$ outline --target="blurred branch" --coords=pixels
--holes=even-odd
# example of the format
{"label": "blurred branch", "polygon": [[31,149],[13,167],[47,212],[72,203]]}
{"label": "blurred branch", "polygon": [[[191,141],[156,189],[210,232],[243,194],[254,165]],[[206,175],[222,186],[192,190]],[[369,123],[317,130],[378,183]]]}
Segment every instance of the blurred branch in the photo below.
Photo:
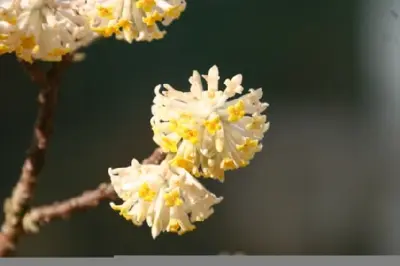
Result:
{"label": "blurred branch", "polygon": [[[37,63],[31,64],[24,62],[20,62],[35,83],[40,87],[38,99],[39,105],[37,116],[34,127],[33,139],[27,153],[22,169],[20,177],[12,192],[11,197],[6,199],[4,205],[5,220],[2,225],[0,235],[0,257],[10,256],[13,252],[20,236],[25,233],[33,232],[37,232],[40,226],[58,218],[66,218],[75,212],[97,207],[102,200],[117,198],[115,192],[110,183],[104,183],[99,185],[96,189],[83,192],[81,195],[59,202],[55,202],[49,205],[31,208],[30,203],[34,195],[38,175],[44,166],[46,149],[53,130],[53,122],[61,76],[67,66],[74,62],[84,59],[84,57],[75,57],[72,55],[64,56],[61,61],[53,64],[51,69],[46,73],[41,69]],[[165,154],[158,147],[147,159],[143,160],[143,164],[158,164],[165,158]]]}
{"label": "blurred branch", "polygon": [[[99,185],[96,189],[83,192],[81,195],[59,202],[34,208],[28,213],[26,215],[23,222],[25,231],[28,232],[38,232],[40,226],[48,223],[57,218],[65,219],[69,217],[72,213],[97,207],[101,201],[109,199],[112,200],[117,197],[113,188],[110,183],[104,183]],[[143,160],[143,164],[159,164],[165,157],[161,149],[157,148],[147,159]]]}
{"label": "blurred branch", "polygon": [[22,221],[24,216],[30,207],[30,202],[34,196],[34,192],[38,176],[44,166],[46,149],[48,142],[53,130],[53,121],[61,75],[65,69],[71,62],[71,56],[66,56],[59,62],[53,63],[52,67],[47,73],[43,72],[37,63],[31,64],[24,62],[20,62],[31,78],[39,87],[38,103],[39,103],[38,111],[34,127],[33,138],[22,167],[20,178],[13,190],[10,198],[6,199],[4,204],[5,220],[2,225],[0,236],[0,256],[2,257],[11,255],[14,250],[20,234],[24,231]]}
{"label": "blurred branch", "polygon": [[102,200],[109,199],[115,199],[116,195],[112,186],[108,183],[101,183],[96,189],[83,192],[81,195],[59,202],[57,201],[51,204],[37,207],[32,209],[29,213],[27,213],[23,220],[24,231],[28,232],[37,233],[39,230],[39,226],[46,224],[57,218],[66,219],[74,212],[83,211],[87,209],[94,208],[98,206]]}

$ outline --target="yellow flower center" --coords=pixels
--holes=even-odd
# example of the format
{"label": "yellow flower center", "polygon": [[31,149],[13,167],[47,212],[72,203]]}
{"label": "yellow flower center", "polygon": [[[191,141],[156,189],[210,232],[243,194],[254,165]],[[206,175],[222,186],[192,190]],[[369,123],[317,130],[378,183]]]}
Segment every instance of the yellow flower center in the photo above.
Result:
{"label": "yellow flower center", "polygon": [[184,158],[180,156],[176,156],[170,163],[172,166],[176,166],[184,169],[188,171],[188,172],[192,172],[194,166],[194,162],[191,160]]}
{"label": "yellow flower center", "polygon": [[178,5],[179,6],[175,6],[171,7],[167,10],[166,9],[165,15],[173,19],[178,19],[180,17],[181,13],[183,10],[183,8],[182,7]]}
{"label": "yellow flower center", "polygon": [[243,100],[239,100],[236,104],[233,105],[228,107],[228,111],[227,109],[229,115],[228,120],[230,122],[236,122],[243,118],[245,114],[244,105],[244,104]]}
{"label": "yellow flower center", "polygon": [[97,11],[100,17],[103,18],[110,19],[114,19],[113,13],[113,9],[114,8],[110,7],[97,6]]}
{"label": "yellow flower center", "polygon": [[181,199],[179,190],[175,189],[177,190],[170,191],[172,192],[166,193],[164,194],[164,198],[166,206],[171,207],[176,206],[180,206],[183,204],[183,200]]}
{"label": "yellow flower center", "polygon": [[136,2],[136,6],[137,8],[141,8],[142,10],[146,12],[150,12],[153,8],[155,5],[156,4],[154,0],[140,0]]}
{"label": "yellow flower center", "polygon": [[163,149],[169,152],[175,153],[176,151],[177,153],[177,142],[169,138],[164,136],[161,140],[162,140],[161,145]]}
{"label": "yellow flower center", "polygon": [[163,18],[163,16],[159,13],[155,11],[154,11],[146,17],[142,19],[144,23],[148,26],[154,26],[157,21],[161,21]]}
{"label": "yellow flower center", "polygon": [[222,160],[221,164],[221,168],[225,170],[232,170],[237,168],[234,162],[231,158],[226,158]]}
{"label": "yellow flower center", "polygon": [[24,49],[30,50],[34,48],[36,45],[35,37],[33,36],[22,36],[20,39],[20,46]]}
{"label": "yellow flower center", "polygon": [[198,132],[199,131],[186,128],[183,128],[180,133],[181,137],[185,140],[187,140],[194,144],[196,144],[198,141]]}
{"label": "yellow flower center", "polygon": [[143,183],[139,189],[138,193],[140,198],[144,200],[149,202],[153,201],[156,195],[156,192],[150,189],[150,188],[147,183]]}
{"label": "yellow flower center", "polygon": [[207,119],[204,123],[204,127],[205,125],[206,129],[211,135],[215,135],[216,132],[221,129],[221,126],[220,119],[218,116],[212,119],[208,120]]}

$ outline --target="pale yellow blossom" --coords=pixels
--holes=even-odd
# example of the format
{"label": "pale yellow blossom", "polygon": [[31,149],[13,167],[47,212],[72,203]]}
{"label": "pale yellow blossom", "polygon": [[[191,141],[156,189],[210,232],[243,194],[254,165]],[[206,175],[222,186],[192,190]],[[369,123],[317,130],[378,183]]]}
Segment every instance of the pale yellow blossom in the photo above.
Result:
{"label": "pale yellow blossom", "polygon": [[269,126],[266,115],[261,114],[269,105],[261,102],[262,93],[261,89],[254,90],[250,88],[249,92],[235,99],[230,99],[237,94],[242,94],[243,90],[242,84],[242,75],[238,74],[232,78],[224,81],[225,89],[218,90],[219,72],[217,67],[213,66],[203,78],[207,81],[207,87],[204,91],[200,74],[195,70],[189,80],[191,87],[189,92],[183,92],[176,90],[168,84],[164,84],[166,91],[161,91],[161,84],[154,89],[156,94],[152,108],[152,115],[151,123],[154,133],[154,140],[165,152],[172,153],[171,165],[182,167],[196,176],[201,176],[215,178],[223,181],[225,171],[247,166],[255,153],[260,151],[262,147],[261,141]]}
{"label": "pale yellow blossom", "polygon": [[212,207],[223,199],[217,197],[209,191],[184,169],[171,166],[165,161],[159,165],[142,165],[136,160],[132,160],[131,166],[125,168],[109,169],[109,173],[113,187],[118,195],[124,202],[119,205],[111,203],[111,207],[115,210],[120,212],[123,217],[131,221],[138,226],[142,225],[145,221],[151,228],[152,237],[155,238],[162,232],[166,231],[181,234],[196,229],[194,223],[203,221],[209,217],[214,211]]}
{"label": "pale yellow blossom", "polygon": [[104,37],[116,36],[117,39],[122,39],[130,43],[134,41],[150,41],[163,38],[166,32],[163,28],[168,25],[173,21],[179,18],[181,14],[186,8],[186,4],[185,0],[88,0],[86,5],[85,10],[89,17],[91,26],[93,30]]}
{"label": "pale yellow blossom", "polygon": [[96,38],[96,34],[91,31],[86,18],[80,12],[83,2],[79,0],[3,0],[0,5],[0,51],[7,49],[6,52],[14,52],[19,58],[29,62],[36,60],[51,61],[57,61],[61,60],[62,56],[88,44]]}

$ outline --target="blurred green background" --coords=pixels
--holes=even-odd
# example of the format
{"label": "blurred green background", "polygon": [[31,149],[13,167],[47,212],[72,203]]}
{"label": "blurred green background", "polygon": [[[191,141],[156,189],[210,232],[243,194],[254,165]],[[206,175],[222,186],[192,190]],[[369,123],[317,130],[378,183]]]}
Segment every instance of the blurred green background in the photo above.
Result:
{"label": "blurred green background", "polygon": [[[67,221],[56,221],[42,228],[40,234],[22,237],[18,250],[18,256],[105,256],[129,254],[214,254],[240,251],[250,254],[387,254],[400,252],[400,235],[393,230],[400,217],[395,196],[400,190],[392,177],[400,172],[389,173],[388,159],[391,152],[380,141],[385,135],[377,124],[379,105],[371,97],[372,86],[363,67],[362,48],[363,11],[367,1],[341,0],[241,1],[237,0],[189,1],[187,9],[179,20],[170,26],[166,38],[160,42],[128,44],[111,39],[97,41],[86,50],[88,59],[71,67],[63,79],[56,119],[55,132],[50,145],[45,169],[40,177],[34,204],[42,204],[70,197],[108,180],[107,167],[127,166],[133,157],[142,160],[154,150],[149,122],[154,87],[158,84],[167,83],[184,90],[189,88],[188,79],[194,68],[205,74],[212,65],[219,65],[221,80],[243,73],[245,89],[264,87],[264,100],[271,104],[268,113],[272,126],[264,140],[264,149],[247,168],[228,173],[226,183],[206,182],[207,187],[226,199],[216,207],[216,213],[195,231],[184,236],[164,234],[154,241],[147,226],[136,228],[110,209],[106,201],[99,208],[75,215]],[[0,61],[0,101],[1,137],[0,166],[2,170],[0,199],[6,198],[18,177],[25,151],[31,141],[31,130],[36,111],[36,89],[13,56],[1,56]]]}

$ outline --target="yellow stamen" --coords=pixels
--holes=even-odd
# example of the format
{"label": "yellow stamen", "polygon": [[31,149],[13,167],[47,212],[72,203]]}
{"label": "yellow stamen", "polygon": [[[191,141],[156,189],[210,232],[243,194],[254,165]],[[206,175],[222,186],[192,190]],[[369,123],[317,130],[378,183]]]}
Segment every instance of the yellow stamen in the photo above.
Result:
{"label": "yellow stamen", "polygon": [[183,204],[183,200],[180,198],[180,194],[179,190],[176,189],[168,193],[166,193],[164,194],[164,198],[166,206],[171,207],[176,206],[180,206]]}
{"label": "yellow stamen", "polygon": [[151,14],[141,20],[148,26],[154,26],[157,21],[161,21],[163,18],[163,16],[159,13],[155,11],[151,13]]}
{"label": "yellow stamen", "polygon": [[113,11],[113,7],[109,7],[97,6],[97,11],[100,17],[103,18],[110,19],[110,20],[114,19]]}
{"label": "yellow stamen", "polygon": [[170,7],[167,11],[166,9],[165,15],[173,19],[178,19],[180,16],[183,10],[183,7],[179,6],[172,6],[174,7]]}
{"label": "yellow stamen", "polygon": [[36,45],[35,37],[33,36],[22,36],[20,39],[20,44],[21,48],[28,50],[30,50],[34,48],[37,44]]}
{"label": "yellow stamen", "polygon": [[208,120],[207,119],[204,123],[204,127],[205,126],[207,131],[212,135],[215,135],[216,132],[221,129],[221,125],[219,116],[216,117],[212,119]]}
{"label": "yellow stamen", "polygon": [[171,160],[170,164],[173,166],[179,167],[184,169],[188,171],[188,172],[192,172],[194,165],[193,161],[184,158],[180,156],[176,156],[173,160]]}
{"label": "yellow stamen", "polygon": [[232,170],[237,168],[234,162],[231,158],[226,158],[222,160],[221,165],[220,167],[224,170]]}
{"label": "yellow stamen", "polygon": [[91,27],[91,30],[101,35],[106,38],[110,37],[115,33],[116,29],[113,27]]}
{"label": "yellow stamen", "polygon": [[239,100],[236,104],[233,105],[228,107],[228,110],[227,110],[229,114],[228,121],[231,122],[236,122],[240,120],[240,119],[244,117],[245,113],[244,107],[245,107],[243,100]]}
{"label": "yellow stamen", "polygon": [[182,128],[184,129],[180,130],[180,134],[183,139],[186,140],[190,141],[192,144],[196,144],[198,141],[198,132],[199,131],[186,128]]}
{"label": "yellow stamen", "polygon": [[136,2],[136,7],[139,8],[143,9],[143,11],[148,12],[150,12],[153,8],[155,5],[156,4],[154,0],[140,0]]}
{"label": "yellow stamen", "polygon": [[138,193],[140,198],[144,200],[149,202],[153,201],[156,195],[156,192],[150,189],[150,188],[147,183],[143,183],[140,187]]}
{"label": "yellow stamen", "polygon": [[178,232],[180,228],[180,226],[178,220],[174,219],[171,219],[168,226],[168,229],[167,229],[169,232],[178,233]]}
{"label": "yellow stamen", "polygon": [[177,152],[177,142],[165,136],[161,138],[161,147],[165,150],[173,153]]}

